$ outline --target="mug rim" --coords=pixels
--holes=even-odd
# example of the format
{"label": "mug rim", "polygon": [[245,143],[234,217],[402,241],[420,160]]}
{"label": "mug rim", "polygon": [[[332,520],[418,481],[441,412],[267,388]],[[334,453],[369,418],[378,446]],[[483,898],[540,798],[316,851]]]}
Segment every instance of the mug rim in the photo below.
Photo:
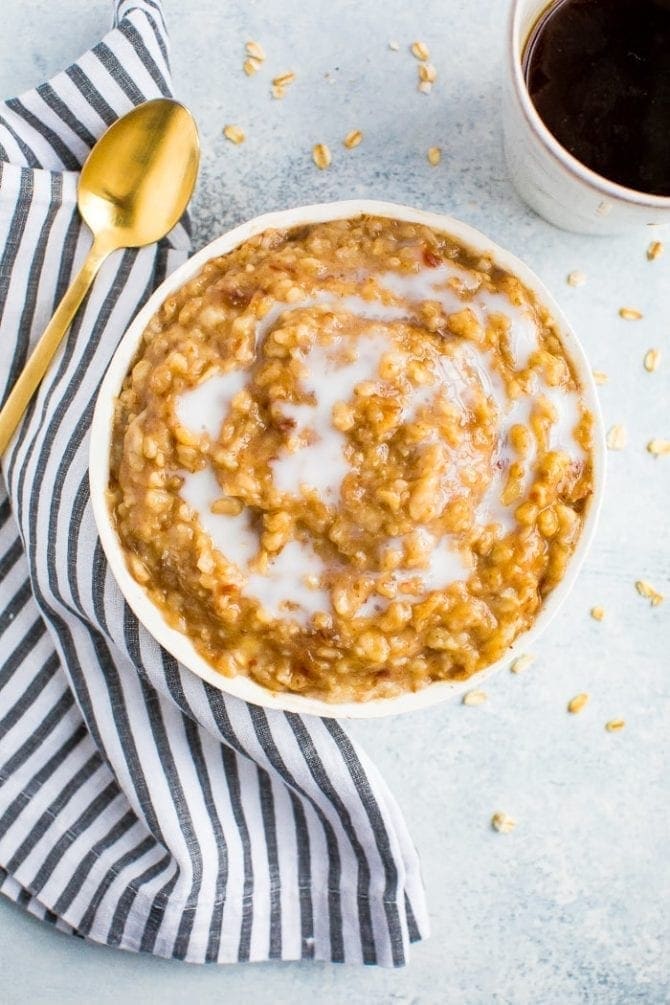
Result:
{"label": "mug rim", "polygon": [[[529,126],[538,136],[549,153],[565,168],[577,177],[613,200],[621,201],[652,209],[670,209],[670,196],[661,196],[626,187],[599,174],[588,167],[570,153],[556,138],[543,121],[531,99],[522,70],[521,16],[523,0],[513,0],[508,17],[508,56],[511,61],[510,70],[516,93]],[[533,23],[537,23],[538,18],[557,0],[545,0]]]}

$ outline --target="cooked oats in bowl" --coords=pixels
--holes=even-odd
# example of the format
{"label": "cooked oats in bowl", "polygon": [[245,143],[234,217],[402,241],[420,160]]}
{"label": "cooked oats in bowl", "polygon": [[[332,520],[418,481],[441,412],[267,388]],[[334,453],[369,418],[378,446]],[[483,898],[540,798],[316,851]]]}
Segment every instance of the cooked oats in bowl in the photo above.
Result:
{"label": "cooked oats in bowl", "polygon": [[422,214],[379,204],[380,213],[316,215],[297,226],[268,226],[207,260],[165,299],[146,325],[112,406],[107,504],[128,570],[172,629],[186,636],[201,658],[223,678],[247,677],[269,694],[287,693],[341,706],[416,693],[438,682],[459,682],[501,660],[536,622],[580,547],[598,483],[593,387],[585,388],[585,367],[568,348],[554,315],[499,255],[425,221]]}

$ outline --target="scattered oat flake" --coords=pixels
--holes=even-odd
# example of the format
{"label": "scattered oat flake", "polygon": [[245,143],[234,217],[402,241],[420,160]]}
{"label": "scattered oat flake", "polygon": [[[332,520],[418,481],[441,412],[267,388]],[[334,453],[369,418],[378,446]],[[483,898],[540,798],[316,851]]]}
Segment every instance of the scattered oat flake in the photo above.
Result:
{"label": "scattered oat flake", "polygon": [[223,131],[224,137],[237,146],[245,141],[245,134],[241,127],[237,125],[229,124],[224,127]]}
{"label": "scattered oat flake", "polygon": [[288,71],[273,78],[272,83],[279,87],[285,87],[293,83],[296,75],[293,71]]}
{"label": "scattered oat flake", "polygon": [[664,596],[657,591],[651,584],[643,580],[637,580],[635,586],[638,594],[645,598],[650,600],[651,606],[658,606],[663,602]]}
{"label": "scattered oat flake", "polygon": [[432,166],[436,166],[440,163],[442,152],[440,147],[430,147],[427,152],[427,158],[429,162]]}
{"label": "scattered oat flake", "polygon": [[659,439],[657,438],[649,441],[646,448],[649,453],[656,457],[665,456],[670,455],[670,440]]}
{"label": "scattered oat flake", "polygon": [[462,703],[467,706],[478,706],[486,702],[488,698],[487,693],[481,690],[473,690],[468,692],[463,696]]}
{"label": "scattered oat flake", "polygon": [[585,273],[580,270],[573,270],[567,275],[566,280],[567,284],[572,287],[578,287],[584,285],[587,278]]}
{"label": "scattered oat flake", "polygon": [[295,74],[293,71],[289,71],[274,78],[272,82],[271,94],[274,99],[281,99],[285,96],[286,88],[290,86],[295,80]]}
{"label": "scattered oat flake", "polygon": [[410,49],[415,58],[421,61],[427,61],[430,57],[429,49],[425,43],[420,41],[416,41],[411,44]]}
{"label": "scattered oat flake", "polygon": [[642,312],[635,308],[629,307],[621,307],[618,313],[621,318],[628,321],[639,320],[643,318]]}
{"label": "scattered oat flake", "polygon": [[421,81],[418,86],[419,91],[424,94],[430,94],[432,90],[432,83],[428,81]]}
{"label": "scattered oat flake", "polygon": [[397,52],[400,48],[400,43],[395,40],[391,40],[388,44],[388,48],[392,51]]}
{"label": "scattered oat flake", "polygon": [[622,719],[613,719],[608,721],[605,725],[605,729],[609,732],[614,732],[621,731],[625,726],[625,721]]}
{"label": "scattered oat flake", "polygon": [[421,63],[418,68],[419,80],[432,83],[436,82],[437,74],[435,67],[430,63]]}
{"label": "scattered oat flake", "polygon": [[510,667],[511,672],[516,673],[521,673],[527,669],[535,660],[535,656],[531,654],[523,654],[513,661]]}
{"label": "scattered oat flake", "polygon": [[321,170],[328,168],[332,160],[330,151],[327,145],[319,143],[314,146],[312,150],[312,157],[315,164]]}
{"label": "scattered oat flake", "polygon": [[607,383],[609,379],[608,373],[598,370],[593,370],[592,372],[594,380],[597,385],[603,385]]}
{"label": "scattered oat flake", "polygon": [[571,714],[577,714],[585,707],[589,700],[589,695],[586,693],[580,693],[570,700],[567,705],[567,711]]}
{"label": "scattered oat flake", "polygon": [[652,372],[656,371],[660,363],[661,357],[661,350],[653,348],[646,352],[643,362],[645,370]]}
{"label": "scattered oat flake", "polygon": [[352,149],[358,146],[361,142],[363,138],[363,134],[361,130],[351,130],[345,137],[342,144],[348,149]]}
{"label": "scattered oat flake", "polygon": [[652,241],[648,247],[646,255],[648,260],[651,261],[658,259],[664,252],[664,247],[661,241]]}
{"label": "scattered oat flake", "polygon": [[243,64],[243,70],[247,76],[252,76],[257,72],[261,65],[260,61],[256,59],[251,58],[247,58]]}
{"label": "scattered oat flake", "polygon": [[512,832],[517,825],[516,821],[506,813],[498,811],[491,817],[491,825],[493,829],[500,833],[506,834]]}
{"label": "scattered oat flake", "polygon": [[246,51],[249,56],[261,62],[266,59],[266,55],[264,49],[258,42],[252,41],[248,41],[245,46]]}
{"label": "scattered oat flake", "polygon": [[619,451],[624,449],[627,443],[627,434],[624,426],[619,424],[613,425],[607,433],[606,442],[608,449],[615,451]]}
{"label": "scattered oat flake", "polygon": [[590,609],[590,614],[593,619],[600,622],[604,620],[605,616],[605,609],[601,606],[595,606]]}

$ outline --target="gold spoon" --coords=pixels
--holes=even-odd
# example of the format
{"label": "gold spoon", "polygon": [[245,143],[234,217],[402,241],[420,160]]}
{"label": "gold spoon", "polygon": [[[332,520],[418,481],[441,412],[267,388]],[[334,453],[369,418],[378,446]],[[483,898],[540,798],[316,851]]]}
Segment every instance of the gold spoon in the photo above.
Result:
{"label": "gold spoon", "polygon": [[94,146],[82,168],[78,188],[78,209],[93,233],[93,244],[81,269],[71,284],[27,362],[0,413],[0,457],[5,450],[47,368],[103,262],[115,250],[146,245],[156,242],[170,231],[185,211],[195,186],[199,162],[199,138],[193,117],[183,105],[169,99],[159,98],[140,105],[114,123]]}

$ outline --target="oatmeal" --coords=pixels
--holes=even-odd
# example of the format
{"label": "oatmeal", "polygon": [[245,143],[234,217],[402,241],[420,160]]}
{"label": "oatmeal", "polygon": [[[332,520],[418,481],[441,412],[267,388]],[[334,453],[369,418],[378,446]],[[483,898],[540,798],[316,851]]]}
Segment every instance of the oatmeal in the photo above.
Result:
{"label": "oatmeal", "polygon": [[436,680],[462,680],[497,660],[535,620],[545,597],[561,579],[579,536],[592,487],[591,417],[550,315],[518,279],[448,237],[419,224],[363,217],[260,234],[215,260],[166,301],[150,324],[116,403],[109,501],[131,571],[173,627],[188,635],[205,659],[224,675],[244,674],[270,690],[297,692],[331,701],[366,700],[421,689]]}

